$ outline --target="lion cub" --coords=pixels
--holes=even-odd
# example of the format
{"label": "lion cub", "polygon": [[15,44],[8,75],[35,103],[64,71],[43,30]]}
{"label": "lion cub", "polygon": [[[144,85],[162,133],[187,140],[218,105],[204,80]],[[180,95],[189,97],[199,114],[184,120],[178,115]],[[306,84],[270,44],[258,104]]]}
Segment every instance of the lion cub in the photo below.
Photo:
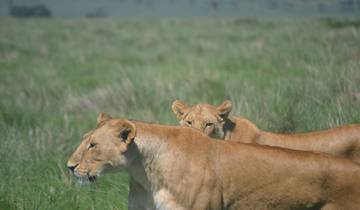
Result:
{"label": "lion cub", "polygon": [[202,132],[211,137],[246,143],[253,143],[286,148],[298,150],[322,152],[350,159],[360,164],[360,125],[347,125],[328,130],[314,132],[295,134],[280,134],[263,131],[258,128],[251,122],[245,118],[237,117],[229,117],[232,107],[231,102],[227,100],[217,107],[209,104],[198,104],[190,107],[181,101],[177,100],[173,102],[172,109],[181,125],[194,128]]}
{"label": "lion cub", "polygon": [[253,210],[257,209],[278,210],[307,209],[340,210],[360,210],[360,166],[348,160],[307,152],[299,151],[234,142],[214,141],[205,135],[192,129],[183,127],[169,126],[111,118],[100,114],[97,127],[88,133],[68,161],[67,166],[81,182],[95,181],[102,171],[126,170],[129,174],[131,179],[144,191],[139,196],[130,188],[131,201],[137,200],[139,208],[129,206],[129,208],[163,209],[170,210],[184,209],[205,210],[217,210],[221,209],[236,210],[240,209]]}

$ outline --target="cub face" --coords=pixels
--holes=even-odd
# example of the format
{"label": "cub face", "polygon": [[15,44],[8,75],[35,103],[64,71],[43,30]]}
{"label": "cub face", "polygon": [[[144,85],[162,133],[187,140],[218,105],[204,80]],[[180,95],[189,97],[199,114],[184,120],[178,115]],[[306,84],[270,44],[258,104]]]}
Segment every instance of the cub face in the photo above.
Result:
{"label": "cub face", "polygon": [[215,106],[208,104],[198,104],[190,107],[186,104],[179,100],[175,100],[172,105],[172,110],[176,115],[176,116],[179,121],[180,125],[194,128],[204,133],[210,137],[217,138],[224,138],[224,134],[223,127],[230,113],[232,108],[232,103],[228,100],[224,101],[221,105]]}
{"label": "cub face", "polygon": [[98,124],[96,128],[85,134],[81,143],[69,159],[67,163],[67,166],[81,184],[90,181],[94,181],[100,174],[104,170],[121,169],[125,167],[129,164],[129,159],[127,155],[128,147],[134,139],[136,133],[136,129],[134,124],[128,120],[114,119],[103,113],[101,113],[98,118]]}

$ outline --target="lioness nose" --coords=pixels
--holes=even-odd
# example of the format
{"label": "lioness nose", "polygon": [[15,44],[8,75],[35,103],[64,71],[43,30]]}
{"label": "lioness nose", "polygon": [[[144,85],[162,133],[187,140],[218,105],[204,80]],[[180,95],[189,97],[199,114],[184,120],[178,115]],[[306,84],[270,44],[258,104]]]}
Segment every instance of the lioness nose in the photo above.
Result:
{"label": "lioness nose", "polygon": [[67,166],[70,171],[73,172],[74,172],[75,168],[79,165],[77,164],[75,165],[70,165],[72,166],[69,165]]}

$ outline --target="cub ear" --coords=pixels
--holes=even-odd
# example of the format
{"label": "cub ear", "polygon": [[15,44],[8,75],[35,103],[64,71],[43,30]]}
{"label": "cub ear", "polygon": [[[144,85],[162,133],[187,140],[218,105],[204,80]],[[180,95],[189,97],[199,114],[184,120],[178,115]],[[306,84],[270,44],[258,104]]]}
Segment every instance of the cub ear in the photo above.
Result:
{"label": "cub ear", "polygon": [[175,100],[172,105],[172,110],[176,115],[176,116],[179,120],[183,118],[182,117],[188,108],[187,104],[179,100]]}
{"label": "cub ear", "polygon": [[121,125],[120,128],[119,136],[124,142],[128,144],[132,142],[134,139],[136,135],[136,127],[134,123],[128,120],[124,120]]}
{"label": "cub ear", "polygon": [[99,124],[106,121],[111,119],[112,117],[106,113],[102,112],[98,115],[97,120],[97,124]]}
{"label": "cub ear", "polygon": [[232,104],[230,100],[225,100],[222,104],[217,107],[216,109],[218,113],[218,114],[223,120],[227,118],[232,109]]}

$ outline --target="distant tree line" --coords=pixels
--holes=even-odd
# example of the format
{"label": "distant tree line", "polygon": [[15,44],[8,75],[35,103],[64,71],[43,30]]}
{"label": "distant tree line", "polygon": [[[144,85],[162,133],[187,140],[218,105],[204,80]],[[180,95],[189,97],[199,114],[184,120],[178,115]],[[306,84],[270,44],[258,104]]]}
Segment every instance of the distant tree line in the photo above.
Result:
{"label": "distant tree line", "polygon": [[[270,9],[300,9],[313,8],[322,11],[326,10],[330,8],[335,9],[340,9],[344,11],[349,11],[360,10],[360,0],[291,0],[259,0],[257,1],[253,1],[253,3],[262,3]],[[44,4],[29,5],[15,5],[14,0],[8,0],[9,10],[9,14],[14,17],[26,18],[29,17],[42,17],[47,18],[52,17],[52,13],[50,9]],[[234,8],[239,8],[244,1],[252,2],[249,0],[187,0],[188,4],[194,5],[199,4],[205,4],[215,12],[220,9],[224,7],[224,5],[229,5]],[[97,8],[85,14],[85,16],[90,18],[99,17],[107,17],[108,13],[104,7],[102,8]],[[135,4],[142,5],[146,7],[150,7],[154,6],[161,1],[155,0],[118,0],[118,2],[126,2],[124,1],[132,2]],[[170,0],[168,1],[175,4],[178,0]]]}
{"label": "distant tree line", "polygon": [[340,3],[340,5],[341,9],[346,10],[351,10],[360,9],[360,0],[341,0]]}
{"label": "distant tree line", "polygon": [[31,17],[39,17],[50,18],[52,15],[51,10],[43,4],[39,4],[30,6],[20,5],[14,5],[14,4],[13,0],[8,0],[9,12],[10,15],[14,17],[24,18]]}
{"label": "distant tree line", "polygon": [[105,9],[103,8],[98,8],[93,11],[89,12],[85,15],[88,18],[104,18],[108,16],[108,15]]}
{"label": "distant tree line", "polygon": [[[336,8],[344,10],[360,10],[360,0],[337,0],[333,1],[325,0],[268,0],[264,1],[258,1],[259,3],[263,2],[267,2],[269,9],[284,8],[288,9],[303,8],[309,6],[319,10],[324,10],[328,8]],[[209,5],[212,9],[217,10],[221,6],[227,4],[231,5],[232,7],[236,7],[241,5],[241,1],[245,0],[188,0],[189,4],[201,3],[205,3]],[[147,0],[137,0],[139,3]]]}
{"label": "distant tree line", "polygon": [[[270,9],[285,9],[289,10],[296,9],[301,9],[305,10],[311,8],[316,9],[319,11],[325,11],[330,9],[335,10],[340,9],[344,11],[349,11],[360,10],[360,0],[303,0],[260,0],[256,1],[252,0],[187,0],[188,4],[193,5],[199,4],[206,5],[214,11],[216,12],[225,5],[229,5],[234,8],[239,8],[244,1],[256,3],[262,3]],[[157,0],[118,0],[118,2],[126,2],[124,1],[132,2],[135,4],[142,5],[146,7],[151,7],[161,3]],[[98,8],[92,11],[88,12],[85,16],[91,18],[107,17],[108,14],[105,8]],[[169,0],[169,2],[175,4],[178,0]]]}
{"label": "distant tree line", "polygon": [[309,8],[313,7],[314,9],[323,10],[330,8],[345,10],[359,10],[360,8],[360,0],[338,0],[334,1],[322,0],[275,0],[269,0],[268,2],[269,8],[273,9],[282,8],[293,9],[298,8],[302,8],[306,7]]}

